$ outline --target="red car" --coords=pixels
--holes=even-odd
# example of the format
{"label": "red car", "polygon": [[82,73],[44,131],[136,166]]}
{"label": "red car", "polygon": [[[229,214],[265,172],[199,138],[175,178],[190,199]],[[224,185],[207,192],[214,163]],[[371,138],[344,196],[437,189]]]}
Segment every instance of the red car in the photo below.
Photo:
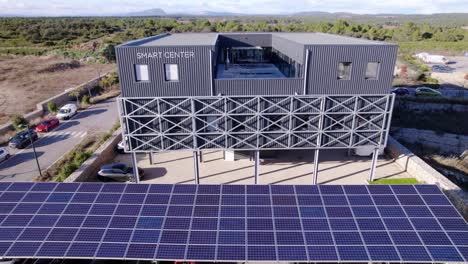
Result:
{"label": "red car", "polygon": [[55,118],[49,118],[40,123],[36,128],[36,132],[47,132],[51,130],[59,125],[59,119]]}

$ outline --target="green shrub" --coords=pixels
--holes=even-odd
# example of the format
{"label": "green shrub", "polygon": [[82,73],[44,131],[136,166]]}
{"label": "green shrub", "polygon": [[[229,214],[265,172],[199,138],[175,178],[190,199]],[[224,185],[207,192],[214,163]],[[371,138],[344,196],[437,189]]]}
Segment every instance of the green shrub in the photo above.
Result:
{"label": "green shrub", "polygon": [[88,105],[90,103],[90,99],[88,95],[84,95],[81,100],[81,103],[84,105]]}
{"label": "green shrub", "polygon": [[27,121],[23,116],[19,115],[15,114],[17,115],[14,115],[10,116],[10,119],[13,125],[13,126],[16,130],[20,130],[24,129],[28,122]]}
{"label": "green shrub", "polygon": [[81,166],[81,164],[85,162],[91,155],[91,153],[83,151],[84,150],[80,150],[75,153],[75,155],[73,161],[77,167]]}
{"label": "green shrub", "polygon": [[53,113],[57,112],[58,108],[56,103],[54,102],[49,102],[47,105],[47,107],[49,111],[49,112]]}

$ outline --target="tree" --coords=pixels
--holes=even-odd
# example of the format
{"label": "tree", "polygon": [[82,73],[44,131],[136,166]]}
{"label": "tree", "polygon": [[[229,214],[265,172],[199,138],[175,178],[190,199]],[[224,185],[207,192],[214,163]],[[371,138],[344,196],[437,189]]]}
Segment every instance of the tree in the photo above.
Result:
{"label": "tree", "polygon": [[79,106],[79,98],[81,94],[81,87],[74,89],[67,94],[71,97],[75,97],[77,106]]}
{"label": "tree", "polygon": [[103,49],[102,54],[106,59],[109,62],[114,62],[116,59],[115,50],[115,46],[111,44],[109,44]]}
{"label": "tree", "polygon": [[11,116],[10,115],[10,119],[14,128],[17,130],[21,130],[25,128],[25,127],[28,123],[26,119],[21,115],[16,114]]}
{"label": "tree", "polygon": [[53,113],[57,112],[58,108],[56,103],[54,102],[49,102],[47,105],[49,112]]}

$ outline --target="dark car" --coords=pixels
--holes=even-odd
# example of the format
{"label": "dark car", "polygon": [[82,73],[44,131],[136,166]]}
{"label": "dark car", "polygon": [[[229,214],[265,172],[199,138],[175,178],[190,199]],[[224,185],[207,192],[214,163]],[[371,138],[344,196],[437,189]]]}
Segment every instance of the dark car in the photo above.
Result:
{"label": "dark car", "polygon": [[431,68],[433,72],[446,73],[451,73],[455,70],[453,68],[443,65],[433,65]]}
{"label": "dark car", "polygon": [[403,87],[397,87],[392,89],[392,93],[393,93],[400,96],[404,96],[409,94],[410,93],[408,89]]}
{"label": "dark car", "polygon": [[[108,165],[103,165],[100,169],[98,173],[97,179],[104,182],[111,181],[117,181],[121,182],[134,181],[133,167],[128,166],[124,164],[110,164]],[[144,171],[140,168],[138,168],[140,179],[142,179],[144,175]]]}
{"label": "dark car", "polygon": [[[29,134],[27,130],[24,130],[15,135],[10,141],[9,143],[9,147],[13,148],[17,148],[19,149],[27,147],[31,142],[29,136]],[[30,133],[32,137],[33,141],[35,141],[38,139],[38,135],[37,134],[34,130],[30,130]]]}
{"label": "dark car", "polygon": [[54,117],[55,118],[50,118],[45,120],[38,125],[35,130],[38,132],[48,132],[59,125],[59,119]]}

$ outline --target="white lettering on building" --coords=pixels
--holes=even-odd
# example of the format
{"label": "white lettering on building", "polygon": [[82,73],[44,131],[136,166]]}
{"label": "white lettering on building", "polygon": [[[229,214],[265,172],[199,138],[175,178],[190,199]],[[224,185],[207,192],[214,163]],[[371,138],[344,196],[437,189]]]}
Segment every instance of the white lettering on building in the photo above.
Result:
{"label": "white lettering on building", "polygon": [[137,59],[186,59],[190,59],[194,58],[194,52],[190,51],[168,51],[164,52],[160,51],[156,51],[154,52],[137,52],[136,57],[137,55]]}

